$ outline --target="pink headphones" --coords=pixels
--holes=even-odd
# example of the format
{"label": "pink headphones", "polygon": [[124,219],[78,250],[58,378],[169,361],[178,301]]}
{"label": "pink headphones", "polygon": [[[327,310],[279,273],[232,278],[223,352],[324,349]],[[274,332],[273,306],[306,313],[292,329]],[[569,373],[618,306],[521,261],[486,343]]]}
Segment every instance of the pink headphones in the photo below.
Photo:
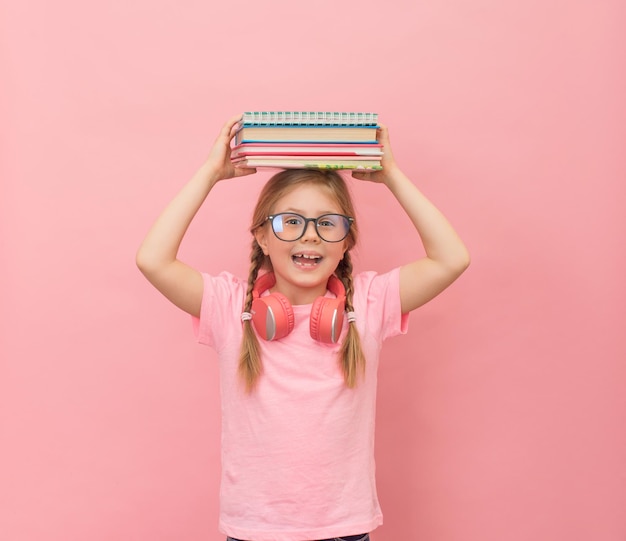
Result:
{"label": "pink headphones", "polygon": [[[294,327],[294,314],[291,304],[285,296],[277,292],[261,297],[261,294],[271,288],[275,283],[275,275],[270,272],[259,277],[255,283],[252,294],[253,298],[251,312],[253,325],[259,335],[267,341],[278,340],[288,335]],[[312,338],[320,342],[333,343],[337,342],[342,329],[345,305],[345,289],[341,281],[334,275],[330,275],[327,287],[337,298],[320,296],[313,303],[310,316],[310,333]]]}

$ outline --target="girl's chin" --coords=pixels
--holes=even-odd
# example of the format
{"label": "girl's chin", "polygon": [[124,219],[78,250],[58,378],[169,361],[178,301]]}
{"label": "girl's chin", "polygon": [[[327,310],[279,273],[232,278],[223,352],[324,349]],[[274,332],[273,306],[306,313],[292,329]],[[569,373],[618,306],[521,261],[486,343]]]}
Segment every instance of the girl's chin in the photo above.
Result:
{"label": "girl's chin", "polygon": [[325,287],[331,272],[327,270],[317,269],[302,269],[296,268],[289,271],[281,276],[280,270],[274,270],[278,280],[289,285],[288,287],[305,290],[309,290],[316,288],[325,289]]}

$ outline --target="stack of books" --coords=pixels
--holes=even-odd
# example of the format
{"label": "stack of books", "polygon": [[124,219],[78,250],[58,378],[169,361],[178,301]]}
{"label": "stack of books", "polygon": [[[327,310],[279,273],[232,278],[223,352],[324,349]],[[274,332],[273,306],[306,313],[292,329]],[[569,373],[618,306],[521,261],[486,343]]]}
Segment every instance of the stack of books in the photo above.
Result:
{"label": "stack of books", "polygon": [[262,167],[278,168],[357,169],[380,170],[383,151],[376,138],[378,117],[377,113],[361,112],[302,112],[281,111],[277,112],[245,112],[242,119],[242,126],[235,136],[235,145],[231,152],[231,160],[235,166],[255,168]]}

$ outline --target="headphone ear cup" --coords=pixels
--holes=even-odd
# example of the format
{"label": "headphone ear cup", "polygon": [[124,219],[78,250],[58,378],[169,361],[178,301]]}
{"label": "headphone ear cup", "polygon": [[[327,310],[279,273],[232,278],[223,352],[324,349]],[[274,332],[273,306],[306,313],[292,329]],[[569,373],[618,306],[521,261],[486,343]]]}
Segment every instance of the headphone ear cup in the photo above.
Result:
{"label": "headphone ear cup", "polygon": [[294,324],[294,314],[291,304],[285,296],[276,292],[264,297],[253,300],[251,309],[252,315],[252,322],[258,335],[267,341],[278,340],[286,336],[293,330]]}
{"label": "headphone ear cup", "polygon": [[310,319],[310,333],[312,338],[321,342],[333,344],[338,342],[342,330],[345,305],[344,298],[339,298],[319,297],[314,302],[311,310]]}

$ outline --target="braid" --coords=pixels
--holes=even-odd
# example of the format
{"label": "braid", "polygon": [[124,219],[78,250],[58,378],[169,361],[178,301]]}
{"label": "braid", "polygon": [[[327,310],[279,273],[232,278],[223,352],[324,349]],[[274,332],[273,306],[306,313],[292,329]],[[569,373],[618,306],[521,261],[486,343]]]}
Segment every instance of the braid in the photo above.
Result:
{"label": "braid", "polygon": [[[239,362],[239,372],[245,384],[248,391],[251,391],[254,387],[258,378],[262,372],[262,366],[258,339],[254,331],[251,321],[243,321],[243,337],[241,347]],[[251,309],[253,298],[252,291],[260,269],[263,268],[266,258],[255,239],[252,243],[251,259],[246,296],[245,301],[244,311],[249,312]]]}
{"label": "braid", "polygon": [[344,286],[346,294],[346,311],[353,311],[353,307],[352,303],[354,290],[353,289],[353,280],[352,276],[353,268],[351,257],[348,251],[347,251],[337,267],[338,275]]}
{"label": "braid", "polygon": [[[365,360],[361,345],[360,337],[355,323],[348,323],[348,332],[340,350],[340,357],[345,379],[347,386],[351,388],[356,385],[358,374],[364,372],[365,368]],[[347,250],[344,257],[336,269],[336,274],[343,284],[346,292],[346,310],[350,312],[354,310],[353,304],[353,294],[354,292],[352,275],[353,267],[350,255]]]}
{"label": "braid", "polygon": [[265,256],[255,239],[252,243],[251,260],[246,295],[244,306],[244,311],[250,311],[252,303],[252,293],[254,285],[258,276],[258,272],[263,266],[265,260]]}

